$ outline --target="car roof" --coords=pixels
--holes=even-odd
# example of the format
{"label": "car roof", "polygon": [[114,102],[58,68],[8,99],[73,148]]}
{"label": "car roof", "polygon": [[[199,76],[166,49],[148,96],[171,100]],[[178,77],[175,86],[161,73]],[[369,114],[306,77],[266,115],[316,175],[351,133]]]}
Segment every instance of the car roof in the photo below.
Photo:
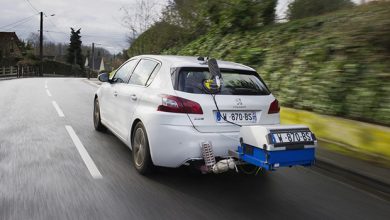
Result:
{"label": "car roof", "polygon": [[[165,55],[141,55],[134,58],[150,58],[158,60],[164,63],[169,63],[171,67],[175,68],[186,67],[209,67],[206,65],[208,64],[198,60],[198,57],[192,56],[185,56]],[[240,70],[255,71],[253,68],[246,66],[242,64],[231,62],[219,60],[217,60],[218,64],[218,66],[222,69],[235,69]]]}

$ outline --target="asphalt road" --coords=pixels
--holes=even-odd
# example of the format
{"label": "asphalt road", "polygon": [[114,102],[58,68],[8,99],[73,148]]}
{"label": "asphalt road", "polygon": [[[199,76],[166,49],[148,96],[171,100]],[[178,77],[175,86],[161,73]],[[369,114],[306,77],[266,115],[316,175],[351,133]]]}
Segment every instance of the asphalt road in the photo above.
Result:
{"label": "asphalt road", "polygon": [[[92,118],[94,86],[81,79],[37,78],[0,81],[0,219],[185,219],[261,219],[265,218],[278,219],[390,219],[390,202],[310,169],[302,168],[283,169],[254,177],[241,174],[231,173],[220,175],[195,175],[180,169],[163,169],[151,177],[144,177],[137,174],[132,164],[131,151],[115,137],[111,133],[103,134],[94,131]],[[83,159],[65,126],[74,130],[86,151],[101,176],[92,176]],[[52,102],[56,102],[64,117],[60,117]]]}

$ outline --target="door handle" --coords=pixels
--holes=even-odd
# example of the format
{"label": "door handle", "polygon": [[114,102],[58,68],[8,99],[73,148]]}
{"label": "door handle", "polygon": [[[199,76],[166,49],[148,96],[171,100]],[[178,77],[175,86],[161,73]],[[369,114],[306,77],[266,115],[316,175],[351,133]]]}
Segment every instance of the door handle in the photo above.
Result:
{"label": "door handle", "polygon": [[138,100],[137,99],[137,97],[134,93],[132,96],[131,94],[131,99],[134,101]]}
{"label": "door handle", "polygon": [[115,98],[116,97],[118,96],[118,92],[116,90],[114,93]]}

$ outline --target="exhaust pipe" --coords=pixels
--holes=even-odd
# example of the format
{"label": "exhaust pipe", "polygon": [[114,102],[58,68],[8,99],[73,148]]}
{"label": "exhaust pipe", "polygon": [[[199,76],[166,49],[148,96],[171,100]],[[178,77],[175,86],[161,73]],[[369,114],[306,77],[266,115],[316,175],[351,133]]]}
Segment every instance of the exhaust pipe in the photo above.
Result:
{"label": "exhaust pipe", "polygon": [[209,142],[202,142],[201,145],[201,149],[203,160],[204,158],[205,165],[200,168],[200,169],[203,174],[212,172],[216,174],[226,172],[231,169],[236,169],[236,171],[238,171],[236,165],[235,160],[232,158],[220,160],[220,161],[216,163],[216,159],[215,158],[212,147],[212,143],[208,141]]}

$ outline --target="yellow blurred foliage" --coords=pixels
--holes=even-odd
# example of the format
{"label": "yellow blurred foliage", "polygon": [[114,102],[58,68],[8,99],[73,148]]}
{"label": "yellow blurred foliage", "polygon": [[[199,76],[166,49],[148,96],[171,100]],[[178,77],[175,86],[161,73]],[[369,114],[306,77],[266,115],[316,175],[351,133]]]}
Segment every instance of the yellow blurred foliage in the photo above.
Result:
{"label": "yellow blurred foliage", "polygon": [[289,108],[281,108],[281,120],[282,124],[303,124],[309,126],[319,140],[324,140],[325,142],[336,143],[341,146],[349,148],[353,151],[358,151],[362,153],[378,156],[384,158],[390,159],[390,128],[388,127],[371,124],[347,119],[323,115],[311,112]]}

